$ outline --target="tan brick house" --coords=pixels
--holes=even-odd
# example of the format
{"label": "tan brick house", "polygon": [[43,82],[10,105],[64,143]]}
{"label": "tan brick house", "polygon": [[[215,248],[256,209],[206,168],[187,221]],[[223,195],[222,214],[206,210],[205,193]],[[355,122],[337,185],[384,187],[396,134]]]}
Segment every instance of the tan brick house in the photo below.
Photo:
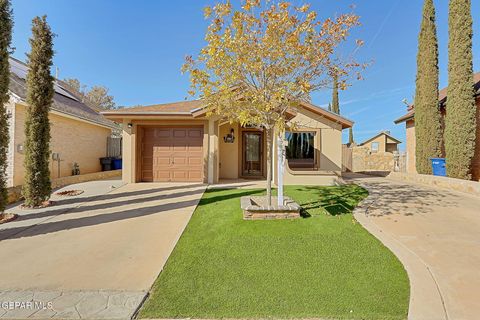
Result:
{"label": "tan brick house", "polygon": [[[409,106],[406,114],[394,121],[396,124],[405,123],[406,127],[406,140],[407,162],[407,173],[416,173],[415,156],[416,141],[415,134],[415,110],[414,106]],[[472,179],[477,181],[480,180],[480,73],[476,73],[474,76],[474,85],[477,111],[476,146],[475,155],[472,161]],[[444,118],[448,110],[446,110],[447,92],[447,87],[439,91],[439,104],[442,115]]]}
{"label": "tan brick house", "polygon": [[[60,81],[55,81],[55,93],[51,110],[49,115],[51,127],[51,150],[52,154],[50,171],[52,179],[72,175],[73,164],[78,163],[81,174],[91,173],[101,171],[99,157],[105,157],[107,146],[107,137],[111,136],[112,129],[116,128],[114,123],[106,119],[96,111],[81,102],[79,98],[65,88]],[[11,72],[9,90],[10,99],[6,107],[7,111],[10,116],[9,121],[10,139],[8,153],[7,186],[15,186],[23,184],[24,178],[24,167],[25,119],[28,106],[26,102],[26,76],[28,69],[26,64],[14,58],[9,59]]]}
{"label": "tan brick house", "polygon": [[[123,179],[125,183],[172,181],[189,181],[213,183],[228,179],[265,179],[267,165],[265,135],[262,129],[249,126],[243,127],[238,124],[232,124],[218,117],[207,118],[201,100],[128,108],[112,111],[101,112],[109,119],[123,124]],[[284,184],[317,184],[330,185],[335,184],[342,170],[342,130],[352,126],[353,122],[338,115],[304,102],[301,106],[289,112],[289,123],[296,123],[296,131],[287,131],[287,163],[284,178]],[[274,181],[277,174],[274,169]]]}

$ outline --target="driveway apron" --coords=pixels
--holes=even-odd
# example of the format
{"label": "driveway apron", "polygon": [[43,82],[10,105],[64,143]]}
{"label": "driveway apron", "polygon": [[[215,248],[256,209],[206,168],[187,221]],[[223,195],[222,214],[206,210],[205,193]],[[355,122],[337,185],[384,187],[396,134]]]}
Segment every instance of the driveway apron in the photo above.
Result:
{"label": "driveway apron", "polygon": [[[62,190],[80,189],[86,191],[81,196],[69,198],[54,195],[55,204],[49,208],[33,210],[23,210],[18,207],[10,208],[8,212],[17,212],[20,216],[16,221],[0,226],[0,299],[2,303],[0,318],[66,318],[125,319],[130,318],[141,303],[164,265],[187,224],[206,187],[202,184],[180,183],[145,183],[122,185],[119,179],[84,183],[67,187]],[[33,301],[38,304],[32,306],[25,303]],[[22,302],[26,304],[15,306]]]}
{"label": "driveway apron", "polygon": [[480,198],[442,189],[437,189],[417,184],[400,182],[383,178],[358,176],[350,181],[361,185],[368,189],[370,194],[366,201],[354,213],[358,221],[395,253],[405,266],[410,278],[411,292],[409,319],[456,319],[478,319],[480,312]]}

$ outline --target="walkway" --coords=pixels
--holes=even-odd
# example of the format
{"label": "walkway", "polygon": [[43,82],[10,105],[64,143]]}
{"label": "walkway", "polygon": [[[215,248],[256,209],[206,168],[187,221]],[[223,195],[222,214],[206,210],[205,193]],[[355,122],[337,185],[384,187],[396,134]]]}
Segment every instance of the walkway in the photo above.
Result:
{"label": "walkway", "polygon": [[349,180],[361,185],[369,190],[370,196],[355,212],[356,219],[396,254],[405,266],[410,278],[411,288],[411,297],[409,315],[410,319],[438,320],[443,319],[477,319],[480,313],[480,198],[450,191],[385,179],[365,176],[356,176]]}

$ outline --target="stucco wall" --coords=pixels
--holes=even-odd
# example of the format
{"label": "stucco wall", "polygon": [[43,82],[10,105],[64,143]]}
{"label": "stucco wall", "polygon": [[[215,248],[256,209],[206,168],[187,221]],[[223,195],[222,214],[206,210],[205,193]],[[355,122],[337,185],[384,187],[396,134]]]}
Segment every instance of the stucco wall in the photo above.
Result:
{"label": "stucco wall", "polygon": [[416,168],[416,166],[415,161],[416,163],[415,155],[416,145],[415,128],[415,124],[414,120],[408,120],[406,123],[406,139],[407,147],[406,145],[407,161],[407,173],[417,173]]}
{"label": "stucco wall", "polygon": [[328,120],[307,110],[301,109],[295,117],[289,122],[293,123],[298,131],[312,131],[316,132],[314,143],[315,145],[317,155],[317,165],[319,171],[341,171],[342,165],[342,130],[341,125]]}
{"label": "stucco wall", "polygon": [[[240,137],[239,124],[230,124],[228,123],[221,126],[219,132],[219,155],[220,179],[237,179],[239,176],[239,143],[241,139]],[[235,139],[233,143],[225,143],[223,139],[227,134],[230,134],[232,128],[234,131],[234,135]]]}
{"label": "stucco wall", "polygon": [[372,143],[379,143],[378,153],[379,152],[386,152],[386,136],[382,134],[383,135],[381,135],[370,141],[369,141],[363,145],[362,146],[370,150],[371,152],[372,148]]}
{"label": "stucco wall", "polygon": [[[304,185],[332,185],[338,183],[338,175],[340,174],[342,166],[342,126],[307,110],[300,109],[297,114],[290,122],[295,125],[297,131],[306,131],[315,132],[314,145],[315,147],[317,171],[301,171],[285,169],[283,180],[285,185],[303,184]],[[276,152],[277,148],[275,140],[274,145],[273,170],[275,183],[277,180],[277,157]]]}
{"label": "stucco wall", "polygon": [[[51,125],[51,141],[50,148],[52,153],[60,153],[61,160],[60,165],[60,174],[58,174],[58,161],[51,161],[50,165],[51,175],[51,179],[72,175],[73,162],[77,162],[80,168],[81,174],[93,173],[101,171],[101,166],[99,160],[100,157],[105,157],[106,151],[107,138],[111,133],[111,129],[102,127],[85,122],[50,113],[49,117]],[[20,104],[16,104],[15,112],[14,147],[16,149],[18,145],[24,145],[25,141],[24,129],[25,130],[26,107]],[[19,185],[23,184],[24,178],[24,154],[15,150],[14,155],[14,185]]]}

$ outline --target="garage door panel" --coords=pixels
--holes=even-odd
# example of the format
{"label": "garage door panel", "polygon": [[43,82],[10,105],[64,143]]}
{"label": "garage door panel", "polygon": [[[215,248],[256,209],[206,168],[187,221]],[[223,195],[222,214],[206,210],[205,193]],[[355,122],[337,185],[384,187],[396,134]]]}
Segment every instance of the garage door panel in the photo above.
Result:
{"label": "garage door panel", "polygon": [[190,138],[201,138],[203,134],[203,130],[201,129],[191,129],[190,131],[189,129],[188,136]]}
{"label": "garage door panel", "polygon": [[160,170],[155,170],[154,181],[157,182],[167,182],[171,180],[170,177],[170,171]]}
{"label": "garage door panel", "polygon": [[171,138],[172,133],[171,130],[172,129],[166,128],[164,129],[158,128],[156,129],[155,130],[155,135],[153,135],[157,138]]}
{"label": "garage door panel", "polygon": [[170,166],[170,158],[168,157],[155,157],[153,163],[155,168],[156,167],[166,167]]}
{"label": "garage door panel", "polygon": [[202,166],[202,161],[203,163],[202,159],[201,159],[197,157],[192,157],[194,158],[188,158],[188,165],[191,166],[197,167],[197,168]]}
{"label": "garage door panel", "polygon": [[175,181],[179,182],[188,181],[203,181],[203,128],[185,128],[163,127],[161,128],[148,128],[144,130],[144,140],[142,146],[142,181],[156,181],[160,182],[169,181]]}
{"label": "garage door panel", "polygon": [[187,129],[173,129],[173,137],[176,138],[183,138],[187,137]]}
{"label": "garage door panel", "polygon": [[202,179],[203,177],[203,173],[200,169],[199,171],[189,171],[189,181],[198,181]]}

